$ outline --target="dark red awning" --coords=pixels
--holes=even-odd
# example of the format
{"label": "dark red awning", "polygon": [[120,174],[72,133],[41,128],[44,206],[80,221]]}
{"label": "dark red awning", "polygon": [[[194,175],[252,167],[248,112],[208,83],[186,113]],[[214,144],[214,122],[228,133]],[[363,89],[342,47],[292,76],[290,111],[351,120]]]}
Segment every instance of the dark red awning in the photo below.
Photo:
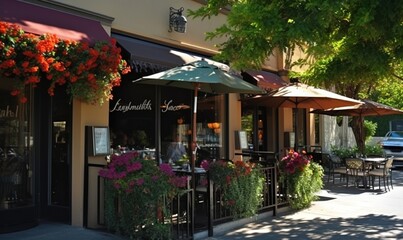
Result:
{"label": "dark red awning", "polygon": [[253,70],[248,70],[242,73],[243,77],[245,74],[249,75],[251,77],[256,81],[256,85],[266,90],[277,89],[286,85],[287,85],[287,82],[282,79],[281,78],[281,77],[273,73],[265,71]]}
{"label": "dark red awning", "polygon": [[42,34],[49,33],[56,34],[59,38],[80,41],[86,41],[93,42],[96,40],[109,40],[110,37],[99,22],[59,11],[14,0],[0,0],[0,20],[6,22],[18,24],[25,32],[41,35]]}

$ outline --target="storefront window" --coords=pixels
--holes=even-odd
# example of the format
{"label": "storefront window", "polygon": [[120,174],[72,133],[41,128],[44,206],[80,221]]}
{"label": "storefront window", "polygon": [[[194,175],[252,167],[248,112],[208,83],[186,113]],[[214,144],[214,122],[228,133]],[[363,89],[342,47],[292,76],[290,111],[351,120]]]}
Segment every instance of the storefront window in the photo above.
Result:
{"label": "storefront window", "polygon": [[259,108],[243,108],[242,113],[242,130],[246,132],[247,136],[248,146],[249,150],[262,151],[267,151],[267,141],[268,137],[267,128],[267,121],[266,110],[261,107]]}
{"label": "storefront window", "polygon": [[131,83],[124,85],[114,92],[114,98],[110,104],[110,119],[111,141],[111,145],[114,151],[142,150],[149,149],[155,149],[155,106],[155,86],[147,85],[137,85]]}
{"label": "storefront window", "polygon": [[[115,151],[142,150],[153,151],[160,148],[160,162],[169,162],[174,163],[178,161],[185,161],[191,159],[191,153],[190,149],[192,132],[191,125],[193,114],[193,94],[192,90],[170,87],[155,86],[144,84],[131,84],[124,85],[114,92],[114,98],[111,102],[110,107],[110,118],[111,140],[112,146]],[[197,106],[197,142],[198,146],[197,157],[197,165],[201,160],[208,159],[216,159],[223,158],[225,154],[222,143],[224,134],[225,125],[224,96],[200,93]],[[160,139],[156,139],[157,127],[160,126]],[[160,99],[159,105],[155,103],[156,99]],[[160,110],[158,119],[156,109]]]}
{"label": "storefront window", "polygon": [[[186,154],[185,158],[191,158],[190,146],[191,142],[191,123],[193,111],[193,92],[186,89],[174,88],[162,88],[161,93],[161,104],[162,108],[161,121],[161,136],[163,159],[166,162],[178,161],[178,155],[182,153],[183,148],[177,146],[184,146],[186,150]],[[225,154],[223,146],[223,137],[225,133],[225,116],[223,95],[212,95],[203,93],[199,95],[197,107],[197,115],[196,138],[198,147],[197,152],[196,166],[199,166],[200,162],[205,159],[217,159],[224,158]],[[173,144],[177,149],[172,151]]]}
{"label": "storefront window", "polygon": [[161,150],[162,160],[165,162],[176,163],[182,160],[190,159],[190,149],[191,133],[190,124],[191,126],[192,100],[191,91],[183,89],[167,87],[161,88],[161,102],[160,106],[161,110]]}
{"label": "storefront window", "polygon": [[32,170],[32,158],[30,150],[33,145],[33,141],[31,125],[30,112],[31,94],[28,92],[26,93],[29,100],[28,103],[22,104],[18,102],[17,98],[10,95],[11,88],[7,84],[12,81],[0,81],[0,210],[20,207],[32,204],[32,193],[33,189]]}

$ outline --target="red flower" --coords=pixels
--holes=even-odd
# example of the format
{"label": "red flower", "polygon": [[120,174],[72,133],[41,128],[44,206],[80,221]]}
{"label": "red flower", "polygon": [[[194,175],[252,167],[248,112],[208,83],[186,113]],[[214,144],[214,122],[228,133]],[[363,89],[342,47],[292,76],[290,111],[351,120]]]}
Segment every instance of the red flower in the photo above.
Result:
{"label": "red flower", "polygon": [[24,92],[25,85],[37,84],[40,80],[39,76],[46,76],[47,80],[51,81],[51,86],[47,93],[54,95],[55,82],[59,85],[69,84],[70,92],[74,97],[90,103],[102,103],[104,99],[110,99],[112,88],[120,84],[120,79],[122,74],[127,74],[130,69],[120,55],[120,49],[116,45],[115,39],[109,43],[103,42],[97,42],[92,48],[88,42],[78,42],[66,40],[60,40],[55,34],[49,34],[38,36],[31,34],[25,34],[19,26],[0,21],[0,75],[7,77],[12,77],[21,81],[15,81],[15,88],[18,88],[19,92],[12,94],[22,99]]}
{"label": "red flower", "polygon": [[231,183],[231,176],[227,175],[226,178],[226,183],[229,184]]}

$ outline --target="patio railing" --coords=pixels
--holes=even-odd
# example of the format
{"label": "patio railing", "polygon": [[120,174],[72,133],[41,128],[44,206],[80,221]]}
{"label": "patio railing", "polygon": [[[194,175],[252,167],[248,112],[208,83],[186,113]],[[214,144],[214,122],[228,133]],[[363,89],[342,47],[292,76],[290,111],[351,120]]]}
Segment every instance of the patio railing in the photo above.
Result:
{"label": "patio railing", "polygon": [[[207,186],[204,188],[196,188],[195,192],[190,188],[187,193],[175,199],[171,204],[173,211],[171,223],[172,223],[172,231],[175,239],[183,239],[192,238],[195,232],[208,231],[209,236],[214,236],[214,227],[220,224],[230,222],[234,220],[234,216],[231,215],[229,210],[222,205],[220,201],[222,194],[220,190],[214,186],[213,182],[208,180]],[[275,166],[262,168],[260,170],[265,178],[261,205],[257,213],[263,213],[272,211],[274,216],[276,215],[279,208],[286,207],[288,203],[285,192],[285,187],[278,183],[277,170]]]}

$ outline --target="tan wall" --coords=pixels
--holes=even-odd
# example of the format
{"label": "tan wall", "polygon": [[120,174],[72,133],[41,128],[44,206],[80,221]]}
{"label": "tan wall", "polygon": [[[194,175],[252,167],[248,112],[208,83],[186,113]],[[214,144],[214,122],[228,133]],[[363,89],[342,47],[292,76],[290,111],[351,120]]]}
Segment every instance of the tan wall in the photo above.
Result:
{"label": "tan wall", "polygon": [[[72,160],[72,225],[79,226],[83,226],[83,218],[84,204],[83,199],[84,185],[85,149],[85,126],[108,126],[109,117],[109,104],[105,102],[102,106],[96,105],[91,105],[83,103],[77,100],[73,100],[73,127]],[[96,211],[96,202],[94,202],[94,198],[93,191],[97,189],[90,188],[90,201],[88,205],[89,207],[89,216],[94,216],[89,221],[88,227],[94,222],[94,217],[96,222],[96,215],[94,211]],[[105,160],[104,157],[89,157],[89,163],[94,163],[105,164]]]}
{"label": "tan wall", "polygon": [[[209,19],[193,18],[187,16],[187,9],[196,10],[202,5],[196,1],[188,0],[114,0],[98,0],[94,1],[70,0],[56,0],[59,2],[114,18],[111,28],[128,34],[178,47],[209,55],[215,55],[218,51],[215,45],[224,41],[224,39],[205,40],[205,33],[212,31],[226,22],[226,15],[220,14]],[[184,7],[184,15],[187,19],[187,29],[186,33],[169,32],[169,11],[170,7],[178,8]],[[277,64],[277,58],[283,56],[276,52],[269,57],[265,64],[264,69],[276,71],[282,68],[282,64]]]}
{"label": "tan wall", "polygon": [[88,10],[115,18],[112,24],[112,28],[121,31],[147,38],[171,44],[178,45],[205,52],[216,53],[214,45],[219,41],[205,41],[205,32],[212,31],[216,27],[224,23],[226,18],[224,15],[220,15],[210,20],[206,19],[203,22],[200,18],[194,19],[187,17],[187,33],[168,32],[169,22],[169,11],[170,7],[178,8],[185,7],[184,16],[187,16],[186,10],[190,9],[194,10],[202,6],[198,3],[190,0],[185,1],[181,0],[142,0],[101,0],[93,1],[71,0],[58,0],[60,2],[80,8]]}
{"label": "tan wall", "polygon": [[235,147],[235,131],[240,131],[241,129],[241,120],[240,122],[241,114],[241,102],[237,99],[239,99],[239,94],[229,94],[229,122],[228,120],[229,128],[229,159],[233,160],[234,161],[242,160],[241,156],[234,154],[236,153],[243,152],[240,150],[236,150]]}
{"label": "tan wall", "polygon": [[307,115],[307,136],[308,140],[307,145],[315,145],[315,123],[314,114],[310,114],[308,110]]}

